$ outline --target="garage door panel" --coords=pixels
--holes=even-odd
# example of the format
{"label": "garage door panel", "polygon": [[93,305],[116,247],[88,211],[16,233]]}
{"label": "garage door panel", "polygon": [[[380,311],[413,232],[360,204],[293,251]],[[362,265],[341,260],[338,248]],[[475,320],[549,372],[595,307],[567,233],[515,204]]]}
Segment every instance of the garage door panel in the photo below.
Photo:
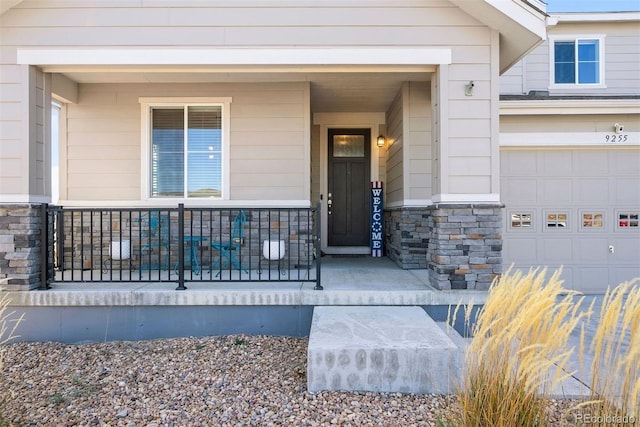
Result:
{"label": "garage door panel", "polygon": [[575,182],[576,190],[576,195],[574,199],[579,202],[602,203],[608,202],[609,196],[609,179],[585,179]]}
{"label": "garage door panel", "polygon": [[541,157],[540,174],[546,176],[569,176],[573,174],[573,160],[572,152],[568,150],[564,150],[562,151],[549,151],[540,153]]}
{"label": "garage door panel", "polygon": [[632,266],[615,268],[612,273],[612,277],[611,282],[612,287],[627,281],[640,277],[640,265],[635,265],[637,266]]}
{"label": "garage door panel", "polygon": [[529,176],[534,177],[538,175],[537,166],[537,162],[532,157],[530,152],[526,151],[508,151],[503,154],[501,164],[501,173],[505,176]]}
{"label": "garage door panel", "polygon": [[609,176],[610,163],[609,163],[607,154],[599,150],[595,151],[588,150],[590,151],[578,151],[574,152],[573,165],[574,163],[574,172],[576,176],[583,176],[587,177],[592,176],[600,176],[605,177]]}
{"label": "garage door panel", "polygon": [[608,263],[609,259],[608,238],[592,238],[582,237],[573,241],[577,259],[581,261],[598,262]]}
{"label": "garage door panel", "polygon": [[618,151],[611,151],[609,158],[609,163],[610,175],[615,176],[635,176],[640,178],[640,171],[639,167],[640,163],[640,151],[634,150],[620,150]]}
{"label": "garage door panel", "polygon": [[572,278],[572,282],[569,286],[570,289],[577,290],[586,293],[600,293],[605,292],[609,283],[609,269],[607,265],[600,266],[596,266],[576,268]]}
{"label": "garage door panel", "polygon": [[537,198],[537,182],[532,179],[516,179],[505,182],[503,185],[503,190],[506,198],[512,202],[510,203],[535,203]]}
{"label": "garage door panel", "polygon": [[551,262],[560,263],[573,263],[573,241],[569,238],[562,239],[554,238],[552,239],[545,239],[540,246],[542,250],[540,256],[540,258],[545,265]]}
{"label": "garage door panel", "polygon": [[534,236],[530,238],[514,238],[504,242],[503,251],[503,255],[505,259],[505,264],[508,265],[512,263],[518,263],[524,261],[530,261],[537,262],[537,240]]}
{"label": "garage door panel", "polygon": [[539,188],[540,192],[538,200],[543,203],[563,202],[565,203],[573,199],[573,182],[569,179],[549,179],[544,181]]}
{"label": "garage door panel", "polygon": [[614,202],[617,204],[627,205],[632,203],[636,204],[640,203],[640,180],[626,179],[617,179],[614,183]]}
{"label": "garage door panel", "polygon": [[611,244],[614,248],[614,253],[610,255],[614,264],[623,263],[632,263],[640,265],[640,235],[636,235],[634,239],[632,235],[628,238],[617,238],[611,239]]}

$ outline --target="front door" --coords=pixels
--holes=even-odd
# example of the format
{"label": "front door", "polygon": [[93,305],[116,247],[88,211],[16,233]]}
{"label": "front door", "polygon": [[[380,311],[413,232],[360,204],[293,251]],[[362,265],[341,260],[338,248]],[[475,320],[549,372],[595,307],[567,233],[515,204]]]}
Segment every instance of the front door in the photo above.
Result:
{"label": "front door", "polygon": [[369,246],[370,212],[369,208],[370,154],[370,129],[328,129],[328,192],[327,196],[328,214],[328,246]]}

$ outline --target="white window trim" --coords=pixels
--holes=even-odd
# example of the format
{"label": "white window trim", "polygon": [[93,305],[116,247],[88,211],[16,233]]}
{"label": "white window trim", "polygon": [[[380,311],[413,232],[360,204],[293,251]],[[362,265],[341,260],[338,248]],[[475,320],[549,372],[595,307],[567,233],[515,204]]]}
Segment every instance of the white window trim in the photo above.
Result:
{"label": "white window trim", "polygon": [[[139,102],[141,106],[141,200],[151,203],[184,202],[207,201],[229,200],[230,186],[230,160],[229,156],[230,146],[230,105],[232,101],[232,97],[140,97]],[[157,198],[151,197],[150,185],[151,137],[150,131],[151,127],[151,107],[166,107],[205,106],[218,105],[222,107],[222,197],[210,198]]]}
{"label": "white window trim", "polygon": [[[549,72],[550,80],[549,89],[563,89],[582,90],[596,88],[594,89],[606,88],[605,79],[605,34],[568,34],[560,35],[548,35],[549,45]],[[600,79],[599,83],[555,83],[555,41],[571,41],[576,42],[580,40],[599,40],[599,75]]]}

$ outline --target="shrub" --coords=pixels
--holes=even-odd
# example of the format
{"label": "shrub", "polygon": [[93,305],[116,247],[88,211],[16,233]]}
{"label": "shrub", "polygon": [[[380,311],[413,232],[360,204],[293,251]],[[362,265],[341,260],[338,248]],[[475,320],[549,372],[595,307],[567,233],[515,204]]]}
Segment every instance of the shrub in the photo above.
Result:
{"label": "shrub", "polygon": [[[457,419],[452,421],[453,425],[474,426],[488,425],[497,426],[532,426],[545,425],[546,402],[542,397],[571,375],[566,369],[571,353],[567,348],[569,336],[583,318],[588,317],[590,311],[579,311],[584,298],[563,288],[559,270],[546,280],[546,270],[534,269],[525,274],[510,268],[491,286],[485,306],[478,312],[476,324],[472,327],[473,338],[466,355],[466,372],[458,394],[460,409]],[[471,306],[465,306],[467,323]]]}
{"label": "shrub", "polygon": [[637,287],[638,279],[621,284],[612,290],[608,289],[604,297],[600,314],[600,320],[597,326],[592,347],[594,355],[591,367],[592,377],[590,386],[592,395],[590,401],[582,406],[588,406],[590,414],[601,418],[618,419],[633,417],[635,422],[640,421],[640,288]]}

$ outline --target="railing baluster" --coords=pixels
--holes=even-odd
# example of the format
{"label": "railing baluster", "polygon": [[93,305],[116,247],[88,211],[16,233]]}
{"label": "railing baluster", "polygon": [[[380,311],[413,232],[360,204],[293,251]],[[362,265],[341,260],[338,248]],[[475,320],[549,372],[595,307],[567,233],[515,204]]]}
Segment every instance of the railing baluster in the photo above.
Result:
{"label": "railing baluster", "polygon": [[[321,227],[319,206],[315,208],[186,208],[181,204],[176,208],[86,209],[43,206],[41,216],[43,227],[41,231],[44,249],[40,255],[43,268],[41,275],[41,287],[54,282],[78,282],[91,281],[114,282],[137,281],[142,282],[165,281],[177,282],[177,289],[186,289],[185,283],[189,281],[220,281],[224,282],[253,281],[307,281],[316,283],[315,289],[320,289],[321,261],[320,243]],[[284,241],[284,255],[270,262],[263,254],[263,241]],[[241,244],[233,245],[233,221],[241,211],[246,217]],[[211,245],[216,242],[234,247],[222,254]],[[191,273],[185,275],[186,261],[190,261]],[[120,256],[113,257],[118,248],[116,242],[120,242]],[[177,263],[178,278],[171,277]],[[139,265],[138,273],[134,274],[134,262]],[[100,275],[93,271],[98,262]],[[84,269],[90,266],[92,271],[85,275]],[[243,275],[244,267],[248,267],[248,275]],[[270,271],[277,266],[278,274]],[[126,239],[130,248],[123,246]],[[163,269],[169,269],[168,274],[164,274]],[[255,275],[256,267],[261,274]],[[114,267],[115,261],[121,264]],[[190,222],[186,223],[185,214]],[[50,263],[52,271],[48,272]]]}
{"label": "railing baluster", "polygon": [[322,234],[321,211],[321,205],[319,202],[316,206],[315,218],[316,226],[315,244],[316,254],[316,286],[313,288],[316,290],[323,290],[321,283],[321,238]]}

